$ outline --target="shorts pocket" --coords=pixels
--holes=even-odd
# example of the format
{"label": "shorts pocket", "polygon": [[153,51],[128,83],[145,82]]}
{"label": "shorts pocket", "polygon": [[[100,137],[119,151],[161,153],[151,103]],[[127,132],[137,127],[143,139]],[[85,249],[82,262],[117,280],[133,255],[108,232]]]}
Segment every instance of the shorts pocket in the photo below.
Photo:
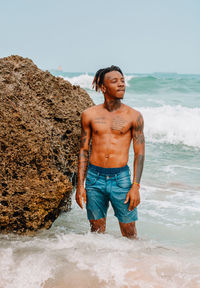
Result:
{"label": "shorts pocket", "polygon": [[116,180],[117,186],[119,186],[121,188],[130,188],[132,184],[131,181],[129,171],[127,172],[122,174],[122,173],[118,175],[117,174]]}
{"label": "shorts pocket", "polygon": [[94,185],[96,182],[99,176],[99,174],[94,172],[88,171],[86,179],[86,188],[88,188]]}

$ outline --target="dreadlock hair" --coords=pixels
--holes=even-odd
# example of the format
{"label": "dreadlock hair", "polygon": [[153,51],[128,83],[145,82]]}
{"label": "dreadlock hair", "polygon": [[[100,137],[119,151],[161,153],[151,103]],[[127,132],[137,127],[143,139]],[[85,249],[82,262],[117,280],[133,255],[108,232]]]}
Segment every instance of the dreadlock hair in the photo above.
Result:
{"label": "dreadlock hair", "polygon": [[120,68],[117,66],[112,65],[112,66],[106,68],[100,69],[96,72],[95,76],[92,83],[93,87],[96,91],[100,91],[101,87],[101,86],[103,83],[105,74],[112,71],[118,71],[123,77],[123,74]]}

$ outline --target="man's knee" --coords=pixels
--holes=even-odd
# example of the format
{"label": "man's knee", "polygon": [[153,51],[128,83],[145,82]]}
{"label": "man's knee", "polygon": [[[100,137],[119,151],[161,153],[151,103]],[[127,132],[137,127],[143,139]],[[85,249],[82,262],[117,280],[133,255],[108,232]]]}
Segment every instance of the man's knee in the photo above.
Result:
{"label": "man's knee", "polygon": [[106,218],[100,218],[102,219],[94,220],[90,220],[91,232],[104,233],[106,229]]}
{"label": "man's knee", "polygon": [[130,238],[135,238],[137,237],[137,233],[136,226],[135,222],[127,223],[125,223],[119,222],[120,227],[122,235],[125,237]]}

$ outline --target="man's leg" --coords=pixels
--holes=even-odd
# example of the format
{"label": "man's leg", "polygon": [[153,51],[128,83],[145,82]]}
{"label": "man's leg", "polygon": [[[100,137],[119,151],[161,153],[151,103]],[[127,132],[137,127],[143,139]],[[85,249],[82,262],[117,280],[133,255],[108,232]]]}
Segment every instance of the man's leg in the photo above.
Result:
{"label": "man's leg", "polygon": [[102,219],[94,220],[90,220],[91,232],[104,233],[106,229],[106,218],[100,218]]}
{"label": "man's leg", "polygon": [[129,211],[129,204],[131,203],[125,203],[126,196],[130,189],[132,184],[131,185],[131,180],[128,165],[126,169],[122,169],[121,172],[116,175],[114,180],[112,184],[111,201],[115,214],[115,215],[118,219],[122,235],[128,238],[136,238],[137,236],[136,225],[135,221],[138,219],[137,214],[137,206],[133,211]]}
{"label": "man's leg", "polygon": [[130,223],[125,223],[119,222],[120,227],[122,235],[125,237],[129,238],[133,238],[133,239],[137,238],[137,233],[135,221]]}

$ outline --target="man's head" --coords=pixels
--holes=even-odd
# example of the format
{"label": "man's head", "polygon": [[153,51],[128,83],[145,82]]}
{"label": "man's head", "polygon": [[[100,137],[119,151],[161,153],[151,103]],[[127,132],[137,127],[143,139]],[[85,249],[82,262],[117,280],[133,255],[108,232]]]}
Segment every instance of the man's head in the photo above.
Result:
{"label": "man's head", "polygon": [[125,85],[124,76],[120,68],[112,65],[112,66],[102,69],[98,70],[95,75],[93,82],[93,86],[97,92],[101,90],[103,94],[112,97],[120,99],[124,99],[123,98],[125,91]]}

